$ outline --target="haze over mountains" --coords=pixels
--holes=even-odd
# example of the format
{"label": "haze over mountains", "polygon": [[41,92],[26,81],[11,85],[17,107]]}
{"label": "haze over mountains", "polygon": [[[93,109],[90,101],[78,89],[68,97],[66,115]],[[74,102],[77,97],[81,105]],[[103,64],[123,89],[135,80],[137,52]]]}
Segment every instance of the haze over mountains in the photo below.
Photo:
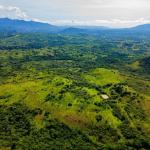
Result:
{"label": "haze over mountains", "polygon": [[104,31],[110,32],[111,31],[120,31],[118,32],[125,31],[126,33],[129,32],[146,32],[147,35],[147,32],[150,32],[150,24],[146,24],[137,26],[132,28],[116,29],[100,26],[72,26],[74,27],[68,26],[57,26],[46,23],[36,22],[32,21],[18,20],[14,20],[7,18],[0,18],[0,32],[7,32],[14,33],[12,32],[19,33],[33,33],[37,32],[44,33],[55,33],[72,34],[87,34],[98,33]]}

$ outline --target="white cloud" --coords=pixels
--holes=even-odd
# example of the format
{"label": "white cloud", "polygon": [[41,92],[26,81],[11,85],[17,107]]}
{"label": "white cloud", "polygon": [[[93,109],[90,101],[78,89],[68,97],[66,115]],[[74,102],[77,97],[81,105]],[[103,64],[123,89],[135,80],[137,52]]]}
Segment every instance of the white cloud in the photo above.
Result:
{"label": "white cloud", "polygon": [[150,20],[147,20],[143,18],[139,18],[141,19],[133,20],[124,20],[118,19],[104,20],[98,19],[100,20],[88,20],[84,21],[78,20],[55,20],[50,22],[56,25],[84,25],[91,26],[89,25],[94,26],[94,25],[99,26],[103,26],[118,27],[130,27],[142,24],[145,24],[150,23]]}
{"label": "white cloud", "polygon": [[25,20],[29,19],[28,15],[18,7],[12,6],[6,6],[0,5],[0,17],[6,17],[16,19],[25,19]]}
{"label": "white cloud", "polygon": [[[32,20],[34,21],[48,23],[56,25],[91,25],[117,27],[126,27],[137,26],[135,25],[150,23],[150,0],[127,0],[123,1],[119,0],[54,0],[56,1],[50,0],[36,0],[24,0],[20,1],[18,0],[14,0],[13,2],[10,0],[0,0],[0,17],[6,17],[16,19]],[[27,15],[29,14],[30,16]]]}
{"label": "white cloud", "polygon": [[28,21],[30,20],[38,22],[49,23],[49,21],[42,20],[37,18],[33,18],[27,15],[26,12],[25,12],[18,7],[14,6],[6,6],[0,5],[0,18],[5,18],[18,19],[22,19]]}
{"label": "white cloud", "polygon": [[137,9],[141,8],[143,9],[144,8],[150,8],[149,3],[150,5],[149,0],[95,0],[95,3],[93,0],[92,4],[93,4],[92,6],[91,4],[87,6],[91,7],[90,6],[97,8],[97,7],[100,8],[104,7],[105,8],[129,8],[127,9],[131,8],[133,9],[134,8],[139,8]]}

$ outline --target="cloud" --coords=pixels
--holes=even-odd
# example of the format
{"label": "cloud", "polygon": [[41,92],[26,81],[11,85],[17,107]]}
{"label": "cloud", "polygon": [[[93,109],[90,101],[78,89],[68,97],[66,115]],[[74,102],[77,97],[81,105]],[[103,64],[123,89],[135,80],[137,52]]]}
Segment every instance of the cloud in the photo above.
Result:
{"label": "cloud", "polygon": [[137,25],[150,23],[150,20],[147,20],[143,18],[139,18],[141,19],[133,20],[126,20],[116,19],[104,20],[98,19],[100,20],[88,20],[84,21],[80,20],[58,20],[52,21],[50,22],[56,25],[84,25],[91,26],[89,25],[94,26],[94,25],[99,26],[104,26],[119,27],[131,27]]}
{"label": "cloud", "polygon": [[0,17],[6,17],[16,19],[22,19],[26,20],[29,19],[29,16],[23,11],[18,7],[12,6],[6,6],[0,5]]}
{"label": "cloud", "polygon": [[[21,5],[16,5],[18,4],[17,2],[15,7],[13,3],[9,3],[5,1],[5,3],[1,5],[0,6],[0,17],[3,18],[5,17],[15,19],[31,20],[39,22],[48,23],[56,25],[88,25],[95,26],[93,25],[99,26],[122,27],[130,27],[142,24],[150,23],[150,16],[148,12],[149,12],[150,8],[150,1],[148,0],[131,0],[124,1],[116,0],[89,0],[85,1],[85,0],[81,1],[77,0],[57,0],[50,2],[49,0],[45,0],[47,5],[44,4],[42,0],[39,0],[37,4],[34,2],[30,4],[26,2],[30,0],[26,0],[25,3],[21,3]],[[29,13],[27,14],[22,8],[27,9],[25,10]],[[30,14],[30,16],[27,15]]]}
{"label": "cloud", "polygon": [[139,8],[137,9],[142,8],[148,8],[146,7],[150,8],[149,4],[149,0],[98,0],[100,1],[95,0],[95,4],[93,1],[92,5],[93,3],[93,7],[98,8],[96,7],[102,8],[100,7],[109,8],[133,8],[131,9],[135,8]]}
{"label": "cloud", "polygon": [[5,18],[18,19],[22,19],[27,21],[31,20],[33,21],[45,23],[49,23],[49,21],[42,20],[37,18],[33,18],[27,15],[26,12],[25,12],[18,7],[14,6],[8,6],[0,5],[0,18]]}

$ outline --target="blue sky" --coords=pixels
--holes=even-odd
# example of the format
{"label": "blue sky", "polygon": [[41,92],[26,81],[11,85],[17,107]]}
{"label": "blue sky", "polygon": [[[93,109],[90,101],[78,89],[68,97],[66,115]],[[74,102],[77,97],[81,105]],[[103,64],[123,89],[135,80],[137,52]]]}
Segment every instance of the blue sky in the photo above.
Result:
{"label": "blue sky", "polygon": [[125,27],[134,26],[139,24],[150,23],[150,0],[0,0],[0,17],[7,17],[11,18],[20,19],[40,21],[47,22],[52,24],[61,25],[98,25],[116,27]]}

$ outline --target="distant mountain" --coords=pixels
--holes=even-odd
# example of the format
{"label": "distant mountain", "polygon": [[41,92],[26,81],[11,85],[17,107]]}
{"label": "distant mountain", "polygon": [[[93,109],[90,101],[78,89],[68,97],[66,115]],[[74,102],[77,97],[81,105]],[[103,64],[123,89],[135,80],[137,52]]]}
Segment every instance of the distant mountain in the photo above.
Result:
{"label": "distant mountain", "polygon": [[141,25],[131,28],[130,29],[130,30],[143,31],[150,31],[150,24],[143,24],[145,25]]}
{"label": "distant mountain", "polygon": [[115,35],[119,36],[122,35],[134,35],[134,32],[135,33],[140,34],[138,33],[142,33],[142,35],[150,35],[150,24],[148,24],[137,26],[132,28],[118,29],[114,29],[102,26],[57,26],[51,25],[47,23],[44,23],[32,21],[18,20],[14,20],[6,18],[0,18],[0,38],[3,37],[8,36],[12,34],[21,33],[52,33],[69,34],[73,34],[71,35],[78,34],[84,34],[103,35],[105,34],[110,35],[110,34],[114,36]]}
{"label": "distant mountain", "polygon": [[76,27],[69,27],[60,32],[63,34],[85,34],[90,32],[88,31],[90,30],[86,29],[81,28],[83,29]]}
{"label": "distant mountain", "polygon": [[100,30],[108,30],[109,28],[101,26],[56,26],[48,24],[49,23],[44,23],[32,21],[19,20],[6,18],[0,18],[0,32],[9,33],[33,33],[37,32],[46,33],[54,33],[71,34],[91,34],[96,33]]}
{"label": "distant mountain", "polygon": [[98,30],[104,30],[113,29],[108,27],[102,26],[75,26],[75,28],[85,29]]}
{"label": "distant mountain", "polygon": [[45,23],[36,22],[32,21],[16,20],[14,20],[6,18],[1,18],[0,21],[0,31],[7,32],[5,31],[10,32],[25,33],[32,32],[39,32],[54,33],[59,31],[60,29],[59,27],[55,26]]}
{"label": "distant mountain", "polygon": [[102,32],[103,31],[104,32],[108,30],[109,32],[110,30],[110,29],[106,27],[105,29],[105,27],[101,27],[95,26],[96,27],[92,26],[75,26],[73,27],[69,27],[61,31],[62,34],[98,34]]}
{"label": "distant mountain", "polygon": [[79,26],[69,27],[65,29],[62,31],[61,32],[61,33],[68,34],[98,34],[96,35],[103,34],[112,34],[113,36],[117,35],[121,36],[119,35],[128,35],[133,36],[133,34],[137,34],[141,33],[143,35],[150,35],[150,24],[143,24],[145,25],[141,25],[131,28],[114,28],[116,29],[112,28],[104,27],[98,26],[100,27],[96,26]]}

